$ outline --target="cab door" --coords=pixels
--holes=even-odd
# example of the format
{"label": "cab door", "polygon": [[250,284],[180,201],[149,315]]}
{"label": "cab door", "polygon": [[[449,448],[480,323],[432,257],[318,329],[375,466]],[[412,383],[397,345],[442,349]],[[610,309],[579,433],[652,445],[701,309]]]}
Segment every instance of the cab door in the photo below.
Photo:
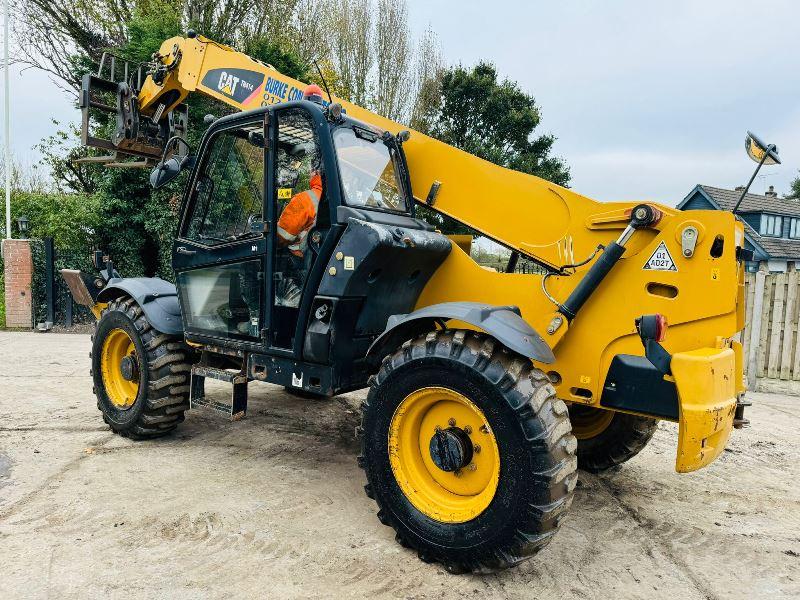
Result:
{"label": "cab door", "polygon": [[263,333],[269,326],[269,313],[265,309],[266,238],[264,232],[265,165],[266,113],[254,118],[233,121],[230,125],[221,127],[206,139],[200,151],[200,161],[192,177],[183,215],[173,250],[173,260],[186,335],[191,339],[220,338],[261,345]]}
{"label": "cab door", "polygon": [[[269,253],[272,285],[268,301],[272,325],[268,342],[272,349],[299,354],[307,311],[314,293],[314,269],[318,266],[321,247],[331,228],[330,178],[325,168],[319,134],[319,124],[308,109],[300,106],[290,106],[276,109],[273,114],[272,129],[274,150],[271,154],[268,216],[272,247]],[[311,205],[315,214],[314,219],[307,219]],[[299,223],[297,215],[303,215]]]}

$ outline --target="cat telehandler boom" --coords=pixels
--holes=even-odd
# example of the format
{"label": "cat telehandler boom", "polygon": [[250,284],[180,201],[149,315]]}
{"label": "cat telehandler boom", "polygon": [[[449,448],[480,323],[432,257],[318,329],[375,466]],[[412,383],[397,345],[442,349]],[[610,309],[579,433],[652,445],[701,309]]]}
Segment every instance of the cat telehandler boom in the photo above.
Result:
{"label": "cat telehandler boom", "polygon": [[[65,271],[73,296],[96,313],[92,358],[94,388],[103,417],[115,432],[133,438],[155,437],[173,431],[191,406],[211,406],[235,419],[245,415],[249,380],[271,382],[303,394],[331,395],[369,386],[358,429],[367,495],[377,501],[379,519],[396,530],[398,541],[453,572],[499,570],[533,555],[551,540],[571,503],[579,467],[598,473],[631,459],[648,443],[659,420],[678,422],[676,470],[684,473],[705,467],[723,451],[732,429],[745,423],[742,349],[734,338],[744,325],[743,278],[745,259],[743,228],[730,212],[682,211],[649,203],[600,203],[542,179],[496,166],[345,101],[306,91],[307,86],[229,47],[191,33],[165,41],[151,63],[137,67],[106,55],[97,74],[84,77],[82,95],[84,144],[107,152],[90,160],[116,166],[155,166],[150,179],[157,188],[189,168],[173,250],[175,284],[156,278],[122,277],[102,252],[95,252],[96,275]],[[445,236],[416,215],[417,204],[448,216],[509,249],[509,265],[501,270],[483,268],[470,257],[469,238]],[[288,199],[306,191],[315,175],[321,175],[316,218],[299,248],[283,244],[278,222]],[[210,122],[196,153],[186,143],[187,95],[201,93],[242,111]],[[203,384],[210,377],[232,383],[230,403],[207,399]],[[109,110],[117,116],[110,136],[99,138],[90,120]],[[537,265],[535,274],[514,272],[519,260]],[[752,140],[754,152],[776,153]]]}

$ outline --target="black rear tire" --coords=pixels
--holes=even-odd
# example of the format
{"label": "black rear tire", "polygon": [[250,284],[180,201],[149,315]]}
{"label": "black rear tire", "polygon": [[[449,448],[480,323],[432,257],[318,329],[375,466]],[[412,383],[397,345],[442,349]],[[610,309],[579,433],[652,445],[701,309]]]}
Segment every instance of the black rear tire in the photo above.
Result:
{"label": "black rear tire", "polygon": [[[619,466],[634,457],[643,450],[656,431],[658,420],[656,419],[618,412],[614,412],[609,424],[600,432],[589,437],[582,436],[579,428],[573,422],[573,430],[578,439],[577,446],[578,467],[582,470],[593,473],[599,473]],[[606,410],[581,405],[571,404],[569,408],[572,417],[590,418],[594,415],[608,415]]]}
{"label": "black rear tire", "polygon": [[[91,356],[93,380],[98,409],[102,412],[104,420],[114,432],[132,439],[144,439],[162,436],[174,430],[184,419],[184,411],[189,408],[189,381],[192,352],[182,339],[176,336],[160,333],[152,327],[141,308],[132,298],[124,296],[111,301],[96,322]],[[120,407],[111,399],[100,363],[103,345],[112,331],[121,329],[130,338],[135,348],[134,356],[138,373],[138,388],[135,399],[129,407]]]}
{"label": "black rear tire", "polygon": [[[441,562],[449,572],[490,572],[513,566],[534,555],[547,544],[556,532],[572,501],[576,479],[576,442],[571,433],[566,405],[555,397],[555,392],[546,375],[533,367],[529,360],[511,352],[488,335],[460,330],[444,330],[411,340],[385,359],[362,406],[362,454],[358,459],[367,476],[366,494],[377,502],[380,522],[395,529],[398,543],[415,550],[424,562]],[[397,407],[412,393],[432,387],[449,389],[467,398],[482,411],[495,438],[499,454],[500,467],[497,488],[488,506],[476,516],[463,522],[447,522],[433,518],[418,510],[399,485],[390,462],[388,434]]]}

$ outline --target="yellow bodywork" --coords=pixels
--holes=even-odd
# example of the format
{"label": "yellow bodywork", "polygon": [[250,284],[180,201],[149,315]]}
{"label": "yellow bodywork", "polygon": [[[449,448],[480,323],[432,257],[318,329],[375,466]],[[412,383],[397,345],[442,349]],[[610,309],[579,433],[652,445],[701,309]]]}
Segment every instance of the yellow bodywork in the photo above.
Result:
{"label": "yellow bodywork", "polygon": [[[744,326],[743,265],[734,254],[743,244],[743,228],[730,213],[718,211],[682,211],[659,205],[664,217],[652,228],[637,230],[626,246],[625,254],[572,322],[565,322],[551,334],[546,333],[557,308],[543,295],[541,275],[502,273],[482,268],[467,255],[468,240],[455,240],[450,255],[434,275],[418,300],[417,308],[448,301],[471,301],[520,307],[522,315],[554,349],[556,363],[536,365],[552,375],[560,399],[599,408],[603,384],[615,354],[644,354],[633,320],[644,314],[661,313],[667,317],[670,326],[664,346],[673,356],[673,376],[681,399],[677,471],[690,471],[706,465],[721,451],[732,425],[736,397],[744,392],[741,347],[730,341]],[[421,203],[435,182],[441,184],[432,207],[546,266],[556,267],[585,260],[600,245],[614,241],[629,222],[632,202],[598,203],[571,190],[530,175],[502,168],[415,131],[404,146],[415,198]],[[177,37],[165,41],[160,50],[163,64],[178,62],[159,87],[149,77],[138,96],[142,114],[167,113],[191,92],[200,92],[242,110],[298,99],[306,85],[236,51],[201,36],[192,39]],[[349,116],[394,133],[406,127],[336,97]],[[233,98],[229,75],[234,68],[252,72],[262,82],[240,103]],[[569,276],[551,276],[547,282],[549,293],[563,303],[590,265]],[[674,261],[674,270],[647,270],[648,260],[663,242]],[[684,256],[680,237],[687,226],[697,229],[697,243],[691,256]],[[720,256],[713,256],[711,249],[716,238],[723,244]],[[162,106],[163,98],[171,98],[169,106]],[[164,96],[175,89],[178,95]]]}
{"label": "yellow bodywork", "polygon": [[95,318],[99,320],[102,313],[106,308],[108,303],[100,302],[101,303],[96,303],[88,307],[91,311]]}
{"label": "yellow bodywork", "polygon": [[674,354],[672,360],[672,370],[680,397],[679,439],[676,466],[677,472],[690,472],[703,467],[711,462],[723,451],[732,428],[736,404],[736,352],[741,353],[741,346],[736,342],[734,347],[708,348]]}

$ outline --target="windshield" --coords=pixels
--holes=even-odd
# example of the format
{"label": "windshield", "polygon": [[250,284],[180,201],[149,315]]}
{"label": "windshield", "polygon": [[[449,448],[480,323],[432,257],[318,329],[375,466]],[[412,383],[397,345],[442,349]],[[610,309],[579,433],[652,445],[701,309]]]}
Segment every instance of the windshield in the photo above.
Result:
{"label": "windshield", "polygon": [[399,180],[400,176],[397,167],[396,149],[385,144],[377,135],[361,131],[357,133],[352,128],[342,127],[334,131],[333,138],[336,149],[345,201],[348,205],[353,206],[404,212],[408,210],[408,204]]}

